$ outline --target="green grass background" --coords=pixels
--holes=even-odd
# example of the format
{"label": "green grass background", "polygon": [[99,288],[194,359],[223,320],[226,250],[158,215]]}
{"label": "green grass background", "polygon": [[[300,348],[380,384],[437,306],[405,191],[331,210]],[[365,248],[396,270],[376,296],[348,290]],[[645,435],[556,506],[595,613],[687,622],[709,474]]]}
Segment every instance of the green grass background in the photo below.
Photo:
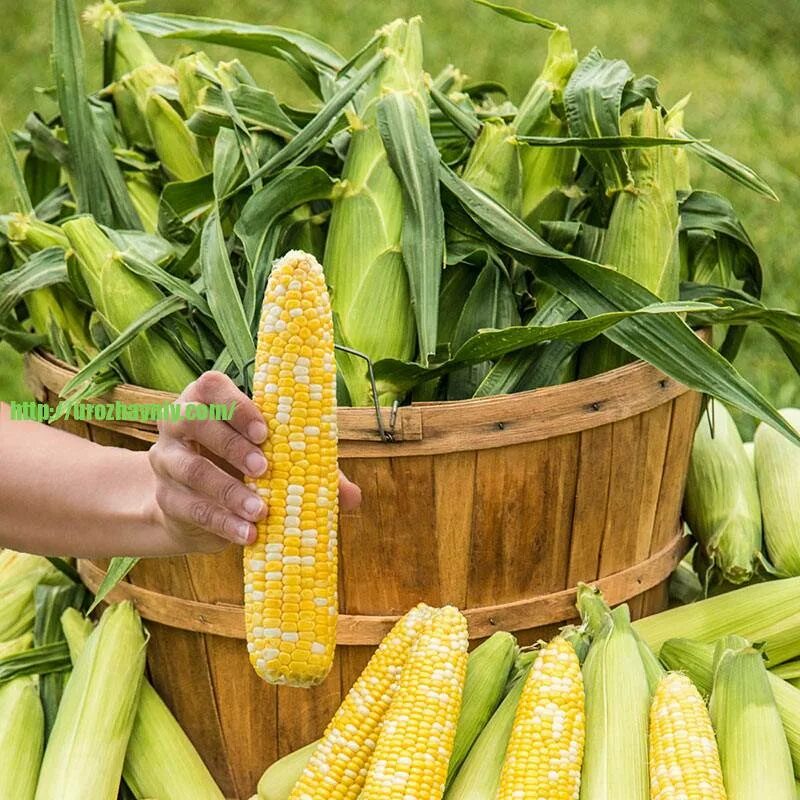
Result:
{"label": "green grass background", "polygon": [[[695,163],[694,186],[722,191],[733,201],[762,258],[766,274],[766,301],[772,304],[800,311],[796,240],[800,202],[800,103],[800,49],[796,46],[800,25],[800,4],[795,0],[663,0],[657,4],[649,0],[517,0],[519,6],[567,24],[581,55],[596,45],[608,56],[626,59],[637,74],[648,72],[662,79],[661,96],[670,104],[689,92],[693,95],[686,119],[688,129],[748,163],[773,185],[782,202],[770,203]],[[546,31],[508,21],[465,0],[238,0],[152,0],[144,10],[194,13],[297,28],[313,33],[349,55],[380,25],[396,16],[419,14],[425,19],[426,67],[432,73],[451,61],[473,77],[501,80],[511,92],[512,99],[519,100],[538,71],[545,52]],[[0,84],[0,115],[8,128],[21,124],[30,108],[45,102],[34,89],[49,86],[50,1],[32,4],[4,2],[0,39],[0,62],[4,79]],[[736,366],[778,405],[800,404],[800,383],[776,346],[765,334],[750,332]],[[303,91],[282,64],[245,52],[240,56],[259,79],[293,102],[305,99]],[[0,399],[20,395],[19,362],[7,349],[0,350]],[[87,47],[92,55],[91,86],[99,80],[97,35],[86,30]],[[234,51],[208,47],[213,56],[231,59]],[[158,50],[166,57],[180,45],[159,43]]]}

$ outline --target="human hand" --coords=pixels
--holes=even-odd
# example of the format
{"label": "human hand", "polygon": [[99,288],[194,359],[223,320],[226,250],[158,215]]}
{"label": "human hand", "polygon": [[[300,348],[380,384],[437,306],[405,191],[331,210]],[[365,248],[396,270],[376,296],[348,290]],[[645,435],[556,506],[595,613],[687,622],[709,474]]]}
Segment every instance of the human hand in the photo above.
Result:
{"label": "human hand", "polygon": [[[159,422],[159,439],[149,451],[149,460],[156,477],[156,501],[162,526],[183,551],[217,552],[229,541],[242,545],[252,542],[256,535],[255,523],[266,516],[267,510],[261,497],[198,451],[200,447],[220,458],[232,470],[256,479],[266,471],[267,463],[260,446],[268,434],[259,408],[223,373],[211,371],[205,373],[187,387],[176,402],[182,405],[192,404],[236,406],[230,420],[163,420]],[[360,489],[340,473],[340,508],[353,511],[361,503]]]}

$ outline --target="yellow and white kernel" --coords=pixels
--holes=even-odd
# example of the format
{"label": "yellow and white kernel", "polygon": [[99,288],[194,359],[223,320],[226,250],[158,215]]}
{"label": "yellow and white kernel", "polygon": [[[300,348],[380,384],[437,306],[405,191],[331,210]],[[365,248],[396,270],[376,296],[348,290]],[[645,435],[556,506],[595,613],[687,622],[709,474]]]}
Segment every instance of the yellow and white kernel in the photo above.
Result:
{"label": "yellow and white kernel", "polygon": [[541,650],[528,676],[520,698],[502,772],[498,800],[578,800],[580,796],[580,778],[584,749],[585,730],[584,689],[579,660],[571,644],[561,637],[557,637]]}
{"label": "yellow and white kernel", "polygon": [[333,661],[337,616],[337,547],[338,481],[336,423],[336,372],[333,352],[332,315],[322,267],[312,256],[294,250],[275,263],[267,284],[259,329],[252,397],[261,410],[269,432],[263,448],[268,465],[266,474],[249,483],[268,503],[268,516],[257,524],[257,541],[245,548],[244,569],[246,623],[251,661],[259,674],[270,683],[306,686],[317,684],[327,675]]}

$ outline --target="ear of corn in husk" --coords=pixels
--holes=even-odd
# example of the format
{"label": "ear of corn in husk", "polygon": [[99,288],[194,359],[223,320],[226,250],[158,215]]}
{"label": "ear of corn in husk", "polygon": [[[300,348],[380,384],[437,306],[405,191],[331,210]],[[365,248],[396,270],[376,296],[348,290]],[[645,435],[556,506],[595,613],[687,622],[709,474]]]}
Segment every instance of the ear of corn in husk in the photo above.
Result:
{"label": "ear of corn in husk", "polygon": [[[679,670],[686,674],[704,695],[710,695],[713,683],[715,644],[676,638],[666,642],[661,650],[660,658],[671,670]],[[767,673],[770,686],[782,721],[792,760],[795,774],[800,774],[800,690],[771,670]]]}
{"label": "ear of corn in husk", "polygon": [[0,642],[16,638],[32,630],[35,614],[34,594],[37,585],[43,581],[60,583],[69,581],[47,559],[40,556],[4,551],[6,555],[4,566],[0,566]]}
{"label": "ear of corn in husk", "polygon": [[721,765],[713,728],[705,703],[691,680],[684,674],[672,672],[664,675],[657,686],[650,711],[649,754],[651,793],[652,800],[666,800],[670,798],[691,797],[725,800],[726,795],[722,780]]}
{"label": "ear of corn in husk", "polygon": [[[109,336],[114,337],[162,300],[163,296],[154,285],[129,270],[117,250],[91,217],[83,216],[65,222],[63,228],[69,239],[78,268]],[[137,335],[121,355],[121,361],[130,378],[138,384],[168,391],[179,392],[196,377],[195,372],[165,338],[151,328]]]}
{"label": "ear of corn in husk", "polygon": [[502,768],[509,741],[514,725],[515,714],[531,667],[537,657],[537,653],[525,652],[518,657],[510,679],[508,691],[497,709],[483,728],[457,773],[447,789],[444,800],[496,800],[499,788]]}
{"label": "ear of corn in husk", "polygon": [[[44,716],[34,676],[16,678],[0,685],[0,797],[10,800],[33,800],[39,775],[44,743]],[[32,636],[28,634],[0,646],[0,658],[22,652],[32,645]]]}
{"label": "ear of corn in husk", "polygon": [[103,33],[108,26],[112,26],[114,34],[114,60],[113,77],[117,79],[143,65],[156,65],[160,62],[144,38],[127,19],[122,8],[109,0],[104,0],[90,6],[84,11],[83,17],[85,22],[95,28],[98,32]]}
{"label": "ear of corn in husk", "polygon": [[580,796],[584,800],[649,800],[648,751],[648,719],[650,703],[648,676],[641,658],[637,637],[631,627],[628,607],[623,605],[606,614],[599,632],[593,639],[583,666],[583,675],[586,697],[586,746]]}
{"label": "ear of corn in husk", "polygon": [[751,641],[764,642],[768,665],[775,665],[800,657],[800,578],[785,579],[755,584],[684,606],[680,606],[634,621],[633,628],[657,654],[667,640],[682,637],[707,642],[714,642],[722,637],[735,633]]}
{"label": "ear of corn in husk", "polygon": [[474,743],[502,700],[508,678],[518,652],[518,648],[514,636],[506,632],[497,632],[471,652],[468,658],[460,712],[448,772],[448,782],[452,780]]}
{"label": "ear of corn in husk", "polygon": [[[757,429],[754,440],[754,458],[766,549],[772,564],[782,573],[788,575],[800,575],[800,484],[800,448],[779,434],[773,435],[772,430],[762,423]],[[800,409],[784,409],[780,412],[788,422],[800,431]]]}
{"label": "ear of corn in husk", "polygon": [[522,203],[522,170],[519,145],[513,140],[513,128],[501,120],[485,120],[480,133],[471,150],[462,175],[464,180],[492,197],[515,215],[519,215]]}
{"label": "ear of corn in husk", "polygon": [[[146,677],[142,683],[135,717],[126,751],[123,772],[124,781],[137,797],[169,798],[173,800],[225,800],[196,750],[179,724]],[[75,609],[69,609],[61,618],[73,662],[79,659],[93,629],[92,623]]]}
{"label": "ear of corn in husk", "polygon": [[[577,63],[577,53],[572,47],[567,28],[559,27],[550,34],[547,58],[541,73],[532,86],[519,108],[514,124],[515,132],[521,136],[563,137],[569,134],[563,111],[562,93]],[[567,148],[554,148],[523,145],[521,149],[523,188],[521,215],[529,225],[535,226],[543,219],[561,219],[566,202],[564,190],[572,179],[577,151]]]}
{"label": "ear of corn in husk", "polygon": [[145,667],[145,638],[139,617],[132,605],[126,602],[109,607],[88,639],[74,666],[64,694],[44,756],[36,800],[114,800],[117,795],[127,747],[134,721]]}
{"label": "ear of corn in husk", "polygon": [[[344,165],[340,190],[333,203],[324,259],[328,281],[332,288],[333,310],[340,326],[340,342],[365,354],[375,361],[384,358],[410,360],[415,352],[416,326],[410,303],[410,289],[401,251],[401,238],[404,203],[401,185],[391,167],[377,125],[377,106],[384,94],[393,91],[405,92],[413,100],[421,117],[427,115],[422,63],[421,19],[415,18],[408,21],[396,20],[381,29],[378,47],[387,52],[387,58],[368,84],[356,117],[351,119],[352,135]],[[337,353],[337,362],[353,406],[370,405],[371,391],[363,360]],[[381,404],[391,405],[395,398],[390,392],[379,397]]]}
{"label": "ear of corn in husk", "polygon": [[[663,146],[627,151],[633,185],[621,191],[617,195],[604,239],[601,259],[602,263],[633,279],[664,301],[677,300],[680,269],[678,238],[679,220],[673,147]],[[579,369],[582,376],[597,374],[620,366],[632,360],[632,356],[602,336],[583,347]],[[646,101],[643,107],[626,111],[622,118],[622,135],[665,137],[666,133],[660,110]]]}
{"label": "ear of corn in husk", "polygon": [[684,499],[684,515],[689,526],[710,565],[706,583],[718,577],[735,584],[744,583],[752,579],[760,563],[762,538],[761,513],[755,474],[747,456],[733,418],[721,403],[711,400],[707,412],[700,420],[693,444]]}
{"label": "ear of corn in husk", "polygon": [[131,172],[124,175],[127,189],[135,209],[147,233],[156,233],[158,229],[159,207],[160,199],[149,178],[141,173]]}
{"label": "ear of corn in husk", "polygon": [[761,654],[740,637],[731,636],[717,643],[714,660],[714,681],[709,708],[717,735],[724,778],[729,800],[751,800],[758,797],[768,797],[774,800],[795,800],[795,786],[791,756],[782,723]]}
{"label": "ear of corn in husk", "polygon": [[263,774],[258,784],[258,800],[288,800],[293,788],[299,779],[318,744],[318,740],[288,754],[271,765]]}

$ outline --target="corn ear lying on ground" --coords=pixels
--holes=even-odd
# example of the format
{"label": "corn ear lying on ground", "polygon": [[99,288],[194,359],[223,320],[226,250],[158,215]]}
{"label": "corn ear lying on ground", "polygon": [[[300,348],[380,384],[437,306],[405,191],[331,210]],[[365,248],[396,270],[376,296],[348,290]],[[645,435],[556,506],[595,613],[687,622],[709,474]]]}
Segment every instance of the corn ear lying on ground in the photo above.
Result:
{"label": "corn ear lying on ground", "polygon": [[[33,800],[39,775],[44,743],[44,714],[39,697],[35,676],[19,677],[0,685],[0,797],[16,800]],[[0,646],[0,658],[24,651],[32,644],[32,636],[26,635]]]}
{"label": "corn ear lying on ground", "polygon": [[[765,545],[771,562],[781,573],[789,575],[800,575],[800,466],[800,448],[787,441],[766,426],[762,424],[757,429],[754,440],[754,458],[763,523]],[[800,430],[800,409],[784,409],[780,412],[794,426]]]}
{"label": "corn ear lying on ground", "polygon": [[746,583],[752,578],[761,562],[762,533],[761,510],[755,472],[748,458],[734,420],[722,404],[711,401],[696,431],[691,456],[684,500],[684,513],[688,524],[709,564],[706,583],[718,577],[735,584]]}
{"label": "corn ear lying on ground", "polygon": [[[167,797],[173,800],[225,800],[191,742],[150,682],[145,678],[142,683],[138,704],[125,756],[123,775],[126,784],[138,798],[156,798]],[[92,624],[75,609],[68,609],[61,618],[74,663],[78,661],[93,630]]]}
{"label": "corn ear lying on ground", "polygon": [[649,745],[651,800],[667,800],[680,797],[691,797],[700,800],[725,800],[726,796],[722,778],[720,759],[713,728],[705,702],[691,680],[684,674],[673,672],[665,675],[657,686],[650,712]]}
{"label": "corn ear lying on ground", "polygon": [[790,578],[755,584],[684,606],[680,606],[634,621],[633,628],[655,653],[659,653],[666,640],[678,637],[697,640],[709,643],[731,634],[739,635],[753,642],[763,642],[768,665],[772,666],[800,657],[800,578]]}
{"label": "corn ear lying on ground", "polygon": [[746,800],[761,796],[784,800],[795,800],[795,784],[790,751],[761,654],[740,637],[732,636],[720,641],[717,646],[714,659],[714,682],[710,702],[710,712],[717,735],[725,784],[730,800]]}
{"label": "corn ear lying on ground", "polygon": [[88,638],[76,662],[66,687],[43,759],[41,772],[35,800],[115,800],[121,778],[125,756],[136,712],[145,666],[145,638],[138,615],[130,603],[121,603],[107,609],[97,627]]}

